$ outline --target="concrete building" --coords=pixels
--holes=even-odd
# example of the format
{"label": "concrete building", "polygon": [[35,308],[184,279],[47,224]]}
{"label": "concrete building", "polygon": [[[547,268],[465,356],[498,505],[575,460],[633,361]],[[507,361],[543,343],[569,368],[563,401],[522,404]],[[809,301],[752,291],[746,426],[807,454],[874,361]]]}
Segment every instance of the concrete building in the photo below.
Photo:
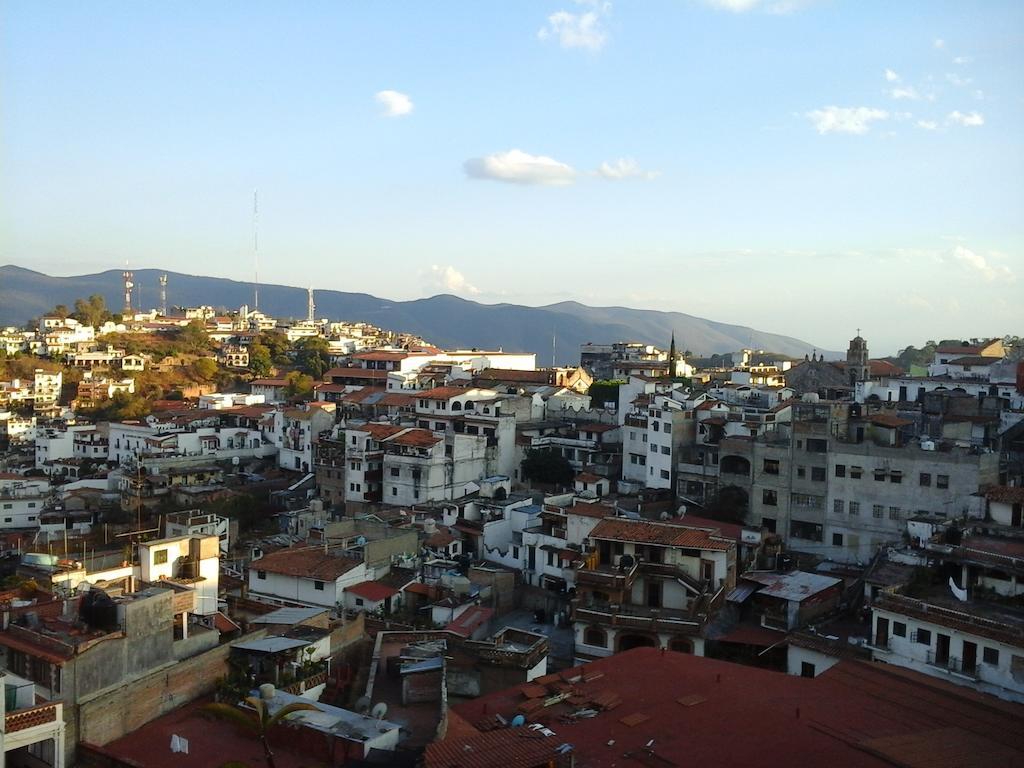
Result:
{"label": "concrete building", "polygon": [[338,551],[325,551],[325,547],[288,547],[265,555],[250,562],[248,574],[249,595],[255,599],[274,604],[324,607],[334,609],[344,604],[344,588],[368,580],[367,569],[363,561],[349,557]]}

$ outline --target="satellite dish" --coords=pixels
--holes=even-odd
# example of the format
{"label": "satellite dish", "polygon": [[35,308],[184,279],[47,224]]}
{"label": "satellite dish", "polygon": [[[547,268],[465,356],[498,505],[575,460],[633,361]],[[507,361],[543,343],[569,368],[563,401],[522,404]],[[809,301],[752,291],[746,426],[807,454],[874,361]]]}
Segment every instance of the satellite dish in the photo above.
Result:
{"label": "satellite dish", "polygon": [[380,702],[373,706],[371,712],[371,716],[379,720],[382,719],[386,715],[388,708],[387,704],[384,702]]}
{"label": "satellite dish", "polygon": [[522,727],[526,722],[525,716],[521,714],[518,714],[513,717],[510,724],[510,727]]}

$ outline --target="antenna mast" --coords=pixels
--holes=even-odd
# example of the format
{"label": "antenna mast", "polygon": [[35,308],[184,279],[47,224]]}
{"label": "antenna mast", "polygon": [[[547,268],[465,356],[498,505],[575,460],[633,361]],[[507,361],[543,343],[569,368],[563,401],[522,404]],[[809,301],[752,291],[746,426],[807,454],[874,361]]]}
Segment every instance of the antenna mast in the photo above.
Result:
{"label": "antenna mast", "polygon": [[124,313],[129,316],[132,312],[132,290],[134,286],[133,279],[133,272],[127,269],[123,272],[124,290]]}
{"label": "antenna mast", "polygon": [[253,208],[253,233],[254,255],[254,311],[258,311],[259,307],[259,279],[258,224],[258,189],[254,189]]}
{"label": "antenna mast", "polygon": [[166,273],[159,275],[161,310],[161,315],[167,317],[167,292],[166,292],[168,277]]}
{"label": "antenna mast", "polygon": [[308,289],[307,316],[307,322],[311,323],[315,323],[315,314],[314,291],[313,287],[311,285]]}

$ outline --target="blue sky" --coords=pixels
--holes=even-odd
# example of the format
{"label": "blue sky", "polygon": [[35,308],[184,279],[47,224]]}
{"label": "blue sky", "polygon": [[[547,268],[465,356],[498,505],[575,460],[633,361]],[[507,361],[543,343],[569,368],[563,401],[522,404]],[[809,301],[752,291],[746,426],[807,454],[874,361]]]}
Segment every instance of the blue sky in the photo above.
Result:
{"label": "blue sky", "polygon": [[462,3],[70,3],[9,0],[0,9],[0,260],[55,274],[74,274],[130,265],[249,279],[252,273],[251,192],[260,188],[260,275],[263,281],[360,291],[401,299],[452,291],[485,302],[549,303],[564,300],[675,310],[799,336],[827,348],[842,348],[858,326],[879,354],[928,338],[1024,332],[1021,304],[1024,252],[1024,3],[719,0]]}

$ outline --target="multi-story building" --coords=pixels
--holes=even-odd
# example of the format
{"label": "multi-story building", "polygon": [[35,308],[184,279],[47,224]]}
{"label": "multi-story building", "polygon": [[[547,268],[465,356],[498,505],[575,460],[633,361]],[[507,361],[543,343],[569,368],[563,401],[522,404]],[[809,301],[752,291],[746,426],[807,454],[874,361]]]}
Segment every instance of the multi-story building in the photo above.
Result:
{"label": "multi-story building", "polygon": [[698,653],[703,651],[703,631],[727,592],[736,584],[736,542],[710,529],[619,518],[608,518],[599,522],[590,533],[586,563],[576,573],[577,594],[572,615],[576,637],[576,658],[585,661],[644,645]]}
{"label": "multi-story building", "polygon": [[267,554],[251,562],[248,573],[249,595],[256,599],[277,604],[295,604],[331,608],[337,608],[344,603],[344,588],[366,581],[368,577],[365,563],[361,560],[346,556],[344,552],[326,551],[323,546],[291,547]]}
{"label": "multi-story building", "polygon": [[456,499],[470,491],[472,484],[486,476],[487,460],[487,436],[460,433],[444,434],[418,428],[408,428],[379,441],[383,448],[383,504],[408,505],[430,501]]}
{"label": "multi-story building", "polygon": [[274,432],[278,441],[278,465],[282,468],[306,473],[312,471],[314,464],[314,446],[322,434],[329,432],[335,421],[335,403],[315,402],[298,407],[275,410]]}
{"label": "multi-story building", "polygon": [[60,371],[53,373],[37,368],[34,373],[33,388],[34,407],[36,411],[53,409],[60,400],[63,380],[63,376]]}
{"label": "multi-story building", "polygon": [[35,529],[39,527],[39,515],[43,510],[51,494],[50,484],[48,480],[41,478],[33,478],[3,473],[0,476],[0,530],[17,529]]}
{"label": "multi-story building", "polygon": [[688,405],[682,390],[676,390],[668,394],[653,394],[645,398],[642,403],[635,404],[633,412],[627,415],[621,432],[623,440],[622,476],[624,480],[640,484],[650,489],[672,489],[676,487],[675,474],[682,446],[693,443],[695,437],[694,412]]}
{"label": "multi-story building", "polygon": [[1004,603],[997,604],[973,598],[959,600],[944,586],[920,598],[900,594],[882,593],[872,603],[872,653],[875,660],[907,668],[1018,702],[1024,702],[1024,612]]}

